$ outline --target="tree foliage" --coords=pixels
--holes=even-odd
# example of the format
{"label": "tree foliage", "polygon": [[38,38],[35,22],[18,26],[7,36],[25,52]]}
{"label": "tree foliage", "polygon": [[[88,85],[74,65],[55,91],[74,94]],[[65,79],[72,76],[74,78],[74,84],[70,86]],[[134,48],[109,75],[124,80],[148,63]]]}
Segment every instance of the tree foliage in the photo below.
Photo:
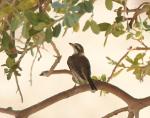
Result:
{"label": "tree foliage", "polygon": [[[23,69],[20,63],[28,51],[32,52],[33,55],[33,49],[36,48],[38,49],[38,53],[40,53],[40,47],[46,43],[52,43],[53,39],[63,35],[67,32],[67,30],[71,29],[75,32],[78,32],[80,28],[84,32],[89,29],[96,35],[104,31],[105,35],[104,47],[109,39],[109,35],[112,35],[117,38],[125,34],[127,40],[135,40],[141,44],[137,47],[130,47],[125,55],[118,61],[111,59],[111,57],[107,57],[110,65],[116,65],[110,76],[102,75],[99,77],[94,76],[93,79],[100,80],[108,83],[110,79],[118,75],[124,70],[128,72],[132,72],[139,81],[143,80],[145,76],[150,76],[150,62],[146,51],[150,49],[144,41],[144,32],[150,31],[150,3],[146,2],[142,3],[138,8],[134,9],[129,9],[126,4],[127,0],[105,0],[106,9],[110,10],[114,10],[116,14],[113,23],[105,22],[98,22],[93,19],[94,13],[94,4],[95,0],[58,0],[54,1],[48,0],[1,0],[0,9],[0,53],[4,53],[8,56],[5,62],[2,66],[4,66],[4,71],[7,76],[7,79],[10,80],[13,74],[16,78],[21,75],[20,73]],[[86,14],[90,14],[90,17],[85,21],[84,27],[80,27],[80,18]],[[136,49],[135,57],[130,57],[129,53],[134,51]],[[118,4],[119,8],[114,8],[112,4]],[[21,30],[20,36],[16,36],[17,32]],[[144,14],[145,16],[141,18],[139,15]],[[127,15],[131,13],[130,17]],[[22,42],[21,44],[17,42]]]}

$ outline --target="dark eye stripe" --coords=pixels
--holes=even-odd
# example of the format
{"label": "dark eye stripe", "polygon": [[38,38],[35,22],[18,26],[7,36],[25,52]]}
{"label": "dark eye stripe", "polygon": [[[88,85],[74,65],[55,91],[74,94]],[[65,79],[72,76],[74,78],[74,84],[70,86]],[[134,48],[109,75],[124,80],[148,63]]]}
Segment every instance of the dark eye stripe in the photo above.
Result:
{"label": "dark eye stripe", "polygon": [[77,45],[75,47],[78,52],[81,52],[81,47]]}
{"label": "dark eye stripe", "polygon": [[77,51],[77,52],[81,53],[85,51],[84,50],[82,46],[78,44],[76,44],[75,47]]}

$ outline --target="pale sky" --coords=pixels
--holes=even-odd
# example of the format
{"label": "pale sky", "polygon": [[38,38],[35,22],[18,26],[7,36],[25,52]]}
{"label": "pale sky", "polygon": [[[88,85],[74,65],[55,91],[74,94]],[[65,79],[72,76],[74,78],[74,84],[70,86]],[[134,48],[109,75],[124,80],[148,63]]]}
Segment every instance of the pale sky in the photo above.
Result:
{"label": "pale sky", "polygon": [[[21,103],[20,97],[16,92],[16,84],[14,78],[9,81],[6,80],[6,76],[3,72],[3,68],[0,68],[0,107],[12,107],[15,109],[22,109],[37,103],[45,99],[62,91],[73,87],[74,85],[70,75],[53,75],[49,78],[45,77],[40,77],[39,74],[43,71],[48,69],[51,65],[55,58],[53,57],[54,53],[50,45],[46,45],[48,52],[42,50],[43,57],[40,61],[36,61],[33,71],[33,84],[31,87],[29,82],[30,76],[30,66],[32,62],[33,58],[29,53],[22,62],[21,65],[23,69],[22,75],[19,79],[20,85],[23,93],[24,99],[24,103]],[[73,33],[72,31],[68,31],[66,35],[53,40],[56,44],[59,49],[62,56],[62,60],[56,69],[61,69],[68,68],[66,62],[68,56],[72,54],[73,50],[68,44],[70,42],[76,42],[81,43],[84,47],[85,51],[85,55],[89,58],[91,65],[92,75],[100,75],[105,73],[109,76],[114,66],[109,65],[105,57],[108,56],[116,60],[117,60],[126,52],[128,47],[134,44],[135,47],[138,43],[134,41],[126,41],[124,36],[117,38],[109,37],[106,47],[103,47],[104,38],[105,38],[103,33],[100,33],[100,35],[96,35],[91,32],[91,30],[87,30],[89,31],[83,32]],[[127,106],[120,98],[119,98],[111,94],[108,94],[104,96],[100,96],[99,92],[94,93],[89,92],[85,92],[61,101],[53,105],[46,108],[31,116],[30,118],[73,118],[99,118],[112,111],[119,108]],[[149,77],[145,78],[143,83],[141,83],[135,79],[134,75],[125,72],[120,75],[112,80],[111,83],[119,87],[128,93],[135,97],[140,98],[145,97],[150,95],[150,87],[149,85],[150,81]],[[104,5],[104,0],[97,0],[95,3],[95,8],[94,10],[95,14],[94,19],[98,22],[111,22],[114,15],[113,11],[107,11]],[[150,107],[147,107],[140,112],[140,118],[148,118],[150,115]],[[112,118],[127,118],[127,113],[122,113]],[[90,15],[85,15],[80,21],[82,30],[83,23]],[[137,0],[130,0],[128,4],[136,6],[135,1]],[[7,115],[1,114],[0,115],[1,118],[14,118]],[[0,55],[1,60],[1,64],[5,63],[4,55]],[[146,35],[145,39],[148,38],[149,35]]]}

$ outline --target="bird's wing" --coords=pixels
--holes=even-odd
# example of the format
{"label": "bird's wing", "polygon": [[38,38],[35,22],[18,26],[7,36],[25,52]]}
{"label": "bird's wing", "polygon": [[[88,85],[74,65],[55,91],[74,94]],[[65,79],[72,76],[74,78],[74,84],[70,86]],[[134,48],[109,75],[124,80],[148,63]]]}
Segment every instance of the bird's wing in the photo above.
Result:
{"label": "bird's wing", "polygon": [[[81,77],[82,81],[84,78],[84,80],[88,79],[84,77],[90,77],[91,72],[90,69],[90,65],[88,59],[84,56],[80,56],[72,55],[74,56],[70,56],[68,59],[67,63],[72,73],[77,77],[78,77],[79,80]],[[83,74],[84,72],[84,76]]]}

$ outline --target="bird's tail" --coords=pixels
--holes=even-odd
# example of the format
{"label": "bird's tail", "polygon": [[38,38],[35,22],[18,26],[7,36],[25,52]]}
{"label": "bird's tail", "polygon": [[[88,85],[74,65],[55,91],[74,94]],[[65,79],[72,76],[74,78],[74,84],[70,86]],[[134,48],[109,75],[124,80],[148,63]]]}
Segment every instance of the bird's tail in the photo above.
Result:
{"label": "bird's tail", "polygon": [[98,90],[97,89],[93,81],[92,82],[92,78],[90,76],[88,77],[87,78],[83,72],[83,78],[84,76],[85,80],[87,80],[90,86],[92,91],[90,92],[94,92]]}
{"label": "bird's tail", "polygon": [[94,83],[91,78],[87,78],[87,79],[92,91],[93,92],[97,91],[97,89]]}

